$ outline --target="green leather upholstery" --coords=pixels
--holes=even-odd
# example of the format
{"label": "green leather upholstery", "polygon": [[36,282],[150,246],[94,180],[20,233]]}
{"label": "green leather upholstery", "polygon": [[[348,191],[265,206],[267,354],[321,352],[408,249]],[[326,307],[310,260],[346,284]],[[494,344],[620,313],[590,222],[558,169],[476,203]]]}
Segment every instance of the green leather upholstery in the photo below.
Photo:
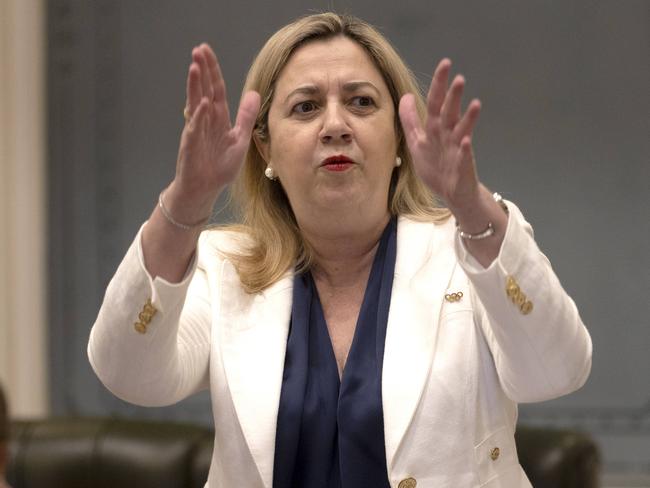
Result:
{"label": "green leather upholstery", "polygon": [[[16,421],[11,424],[10,455],[7,480],[15,488],[202,488],[206,481],[212,453],[212,431],[197,426],[160,422],[103,418],[55,418],[35,421]],[[516,437],[520,460],[535,488],[594,488],[598,487],[599,455],[597,447],[588,436],[574,431],[519,427]]]}
{"label": "green leather upholstery", "polygon": [[539,488],[596,488],[600,486],[599,481],[601,459],[599,451],[594,441],[587,434],[572,430],[546,429],[519,426],[515,435],[519,459],[534,487]]}
{"label": "green leather upholstery", "polygon": [[110,419],[67,418],[24,422],[13,422],[10,446],[10,461],[7,478],[13,488],[104,488],[127,487],[150,488],[201,488],[206,483],[212,448],[212,433],[201,427],[168,423]]}

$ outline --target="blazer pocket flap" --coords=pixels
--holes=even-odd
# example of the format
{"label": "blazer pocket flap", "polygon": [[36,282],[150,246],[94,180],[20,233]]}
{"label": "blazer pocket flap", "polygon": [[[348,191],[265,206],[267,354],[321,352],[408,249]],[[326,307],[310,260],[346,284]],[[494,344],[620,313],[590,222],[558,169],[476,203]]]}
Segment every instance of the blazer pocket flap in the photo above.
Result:
{"label": "blazer pocket flap", "polygon": [[487,483],[507,470],[518,462],[516,447],[514,440],[514,435],[505,426],[492,434],[475,447],[475,457],[478,468],[478,475],[481,486]]}

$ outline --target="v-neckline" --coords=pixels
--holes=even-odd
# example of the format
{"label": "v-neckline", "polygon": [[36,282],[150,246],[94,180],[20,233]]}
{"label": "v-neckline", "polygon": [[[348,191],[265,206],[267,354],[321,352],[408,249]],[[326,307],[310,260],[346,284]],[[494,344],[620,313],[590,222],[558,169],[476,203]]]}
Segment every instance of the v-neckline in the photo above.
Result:
{"label": "v-neckline", "polygon": [[[337,372],[339,391],[343,381],[349,360],[359,346],[357,345],[360,332],[360,321],[368,305],[370,299],[369,292],[369,284],[377,273],[383,273],[383,263],[386,251],[387,242],[387,238],[386,234],[391,226],[395,224],[391,218],[382,233],[366,281],[362,300],[357,313],[352,340],[349,347],[342,370],[339,372],[337,360],[332,339],[325,316],[317,285],[312,273],[309,271],[309,278],[311,285],[316,307],[315,311],[318,317],[317,323],[321,323],[325,326],[325,331],[328,341],[328,350],[327,354],[330,360],[334,362]],[[379,288],[376,293],[379,294],[381,289],[381,283],[378,283]]]}
{"label": "v-neckline", "polygon": [[294,297],[278,416],[274,465],[274,488],[287,488],[294,486],[313,488],[320,485],[313,481],[327,479],[341,486],[359,486],[372,479],[370,486],[389,488],[385,458],[382,395],[382,376],[383,358],[396,254],[396,219],[392,219],[384,232],[366,284],[345,366],[339,375],[333,345],[313,276],[307,271],[294,282]]}
{"label": "v-neckline", "polygon": [[377,257],[376,253],[366,282],[362,300],[357,313],[351,342],[341,371],[339,373],[338,363],[330,330],[325,316],[323,307],[315,280],[310,272],[310,277],[316,308],[314,311],[318,317],[317,323],[323,324],[325,329],[324,332],[328,340],[327,354],[330,361],[333,361],[336,366],[338,381],[338,387],[342,384],[349,358],[352,356],[359,333],[359,320],[361,316],[368,299],[368,285],[375,266],[375,261]]}

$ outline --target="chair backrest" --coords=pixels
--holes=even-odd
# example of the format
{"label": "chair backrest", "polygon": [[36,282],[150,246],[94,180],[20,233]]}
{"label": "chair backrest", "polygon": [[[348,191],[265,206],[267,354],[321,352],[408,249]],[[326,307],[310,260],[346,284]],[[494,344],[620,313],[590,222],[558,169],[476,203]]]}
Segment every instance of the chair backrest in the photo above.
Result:
{"label": "chair backrest", "polygon": [[520,463],[535,488],[598,488],[600,484],[600,475],[601,459],[599,450],[595,442],[585,433],[568,429],[535,428],[522,426],[518,426],[515,436]]}
{"label": "chair backrest", "polygon": [[42,488],[46,487],[71,488],[137,487],[142,488],[202,488],[206,482],[211,458],[213,440],[211,431],[200,427],[162,422],[153,422],[113,419],[64,418],[39,421],[13,422],[10,446],[10,461],[7,478],[13,488]]}

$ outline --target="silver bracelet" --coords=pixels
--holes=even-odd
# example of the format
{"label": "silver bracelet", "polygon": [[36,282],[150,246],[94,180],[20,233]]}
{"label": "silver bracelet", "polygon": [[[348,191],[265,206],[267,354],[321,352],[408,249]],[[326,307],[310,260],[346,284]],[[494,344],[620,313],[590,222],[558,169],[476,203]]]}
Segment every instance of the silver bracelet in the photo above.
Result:
{"label": "silver bracelet", "polygon": [[[473,234],[465,232],[459,229],[459,234],[461,238],[471,240],[481,240],[494,235],[495,231],[494,227],[492,222],[488,222],[486,229],[478,233]],[[509,212],[507,207],[503,200],[502,196],[498,193],[494,192],[492,196],[495,202],[499,204],[502,208],[507,215]],[[457,221],[457,228],[459,225]]]}
{"label": "silver bracelet", "polygon": [[158,203],[162,213],[166,220],[173,225],[181,229],[186,230],[191,230],[195,228],[202,227],[209,222],[210,216],[201,220],[200,222],[193,224],[188,225],[176,221],[171,215],[166,207],[164,203],[163,196],[165,189],[159,195]]}
{"label": "silver bracelet", "polygon": [[488,222],[487,228],[480,232],[475,234],[467,233],[459,229],[459,233],[460,237],[465,239],[472,240],[480,240],[492,236],[495,232],[492,222]]}

